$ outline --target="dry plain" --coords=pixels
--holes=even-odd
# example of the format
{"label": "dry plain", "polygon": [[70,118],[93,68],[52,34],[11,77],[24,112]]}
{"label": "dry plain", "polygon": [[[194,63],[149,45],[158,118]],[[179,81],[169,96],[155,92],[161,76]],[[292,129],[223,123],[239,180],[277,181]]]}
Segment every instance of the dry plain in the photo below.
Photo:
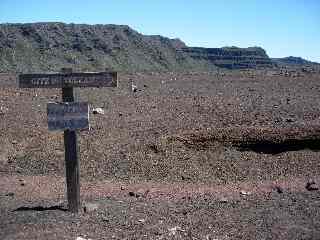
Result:
{"label": "dry plain", "polygon": [[[1,76],[7,87],[0,88],[0,173],[0,239],[75,239],[79,237],[94,239],[320,239],[320,195],[318,190],[320,167],[320,73],[307,73],[297,76],[270,76],[264,71],[227,71],[218,73],[151,73],[119,74],[119,88],[79,89],[75,93],[79,100],[89,102],[92,108],[103,107],[105,114],[90,114],[91,130],[79,132],[82,202],[95,204],[99,209],[74,216],[65,210],[64,164],[63,137],[61,132],[51,132],[47,131],[46,105],[48,101],[61,101],[61,91],[49,89],[19,89],[11,86],[15,77]],[[131,80],[139,87],[137,92],[131,92]]]}

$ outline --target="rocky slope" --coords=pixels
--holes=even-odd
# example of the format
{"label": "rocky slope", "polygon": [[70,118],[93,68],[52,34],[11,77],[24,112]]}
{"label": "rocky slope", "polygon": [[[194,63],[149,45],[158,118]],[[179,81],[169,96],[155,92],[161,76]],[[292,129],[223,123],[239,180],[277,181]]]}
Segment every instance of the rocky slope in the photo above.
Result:
{"label": "rocky slope", "polygon": [[51,23],[35,23],[31,24],[0,24],[0,71],[5,72],[11,71],[18,72],[57,71],[62,67],[72,67],[77,70],[85,71],[96,70],[102,70],[109,68],[119,71],[157,71],[176,70],[208,68],[205,64],[200,61],[195,61],[182,52],[177,52],[176,49],[180,47],[185,47],[184,43],[177,39],[170,39],[159,36],[145,36],[133,30],[127,26],[117,25],[94,25]]}
{"label": "rocky slope", "polygon": [[271,67],[275,65],[268,56],[265,51],[265,50],[259,47],[239,48],[235,47],[213,48],[188,47],[181,50],[186,53],[194,59],[202,60],[206,60],[219,67],[231,69],[235,69],[263,67]]}
{"label": "rocky slope", "polygon": [[30,24],[0,24],[0,72],[26,72],[49,71],[57,71],[62,67],[72,67],[77,70],[85,71],[111,69],[119,71],[177,71],[192,70],[197,71],[214,69],[218,66],[232,68],[237,68],[263,66],[270,66],[270,60],[263,49],[257,48],[249,48],[245,49],[235,48],[210,49],[200,48],[189,48],[180,39],[171,39],[160,36],[145,36],[133,30],[127,26],[119,25],[95,25],[52,23],[34,23]]}
{"label": "rocky slope", "polygon": [[279,58],[273,58],[272,60],[279,66],[303,66],[318,66],[319,68],[320,64],[318,63],[309,61],[304,59],[300,57],[296,57],[290,56],[289,57]]}
{"label": "rocky slope", "polygon": [[0,24],[0,72],[37,72],[58,71],[63,67],[71,67],[77,71],[99,71],[109,69],[125,72],[148,71],[209,71],[221,67],[231,69],[254,68],[262,68],[287,65],[293,61],[299,64],[305,64],[305,62],[297,61],[290,59],[270,59],[264,50],[259,47],[239,48],[235,47],[211,48],[188,47],[185,43],[178,39],[171,39],[160,36],[149,36],[143,35],[124,25],[94,25],[53,23],[5,24]]}

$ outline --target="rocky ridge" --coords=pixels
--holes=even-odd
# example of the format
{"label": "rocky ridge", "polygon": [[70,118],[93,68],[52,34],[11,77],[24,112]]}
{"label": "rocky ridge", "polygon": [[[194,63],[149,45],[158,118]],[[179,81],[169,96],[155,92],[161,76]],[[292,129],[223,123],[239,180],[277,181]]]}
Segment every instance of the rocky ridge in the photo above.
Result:
{"label": "rocky ridge", "polygon": [[269,58],[264,49],[258,47],[240,48],[234,47],[212,48],[189,47],[179,39],[171,39],[157,35],[149,36],[143,35],[125,25],[104,25],[68,24],[56,22],[49,23],[0,24],[0,72],[4,73],[11,72],[43,72],[58,71],[63,67],[71,67],[77,71],[98,71],[109,69],[125,72],[176,71],[211,71],[221,67],[231,69],[256,68],[269,68],[277,66],[280,62]]}

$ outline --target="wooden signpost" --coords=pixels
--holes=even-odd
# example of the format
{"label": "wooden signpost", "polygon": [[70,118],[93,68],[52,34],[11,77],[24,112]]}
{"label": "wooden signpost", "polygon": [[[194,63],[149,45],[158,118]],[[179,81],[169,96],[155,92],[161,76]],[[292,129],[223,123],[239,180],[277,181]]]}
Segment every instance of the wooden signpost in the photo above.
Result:
{"label": "wooden signpost", "polygon": [[48,121],[48,128],[53,131],[58,130],[64,130],[64,136],[65,158],[68,207],[71,212],[78,213],[80,206],[80,192],[79,169],[79,150],[77,144],[77,137],[76,130],[89,128],[89,107],[87,102],[75,103],[74,98],[73,87],[117,87],[117,72],[85,73],[73,73],[71,68],[65,68],[58,74],[25,74],[19,75],[19,88],[62,88],[62,99],[63,103],[48,103],[47,107]]}

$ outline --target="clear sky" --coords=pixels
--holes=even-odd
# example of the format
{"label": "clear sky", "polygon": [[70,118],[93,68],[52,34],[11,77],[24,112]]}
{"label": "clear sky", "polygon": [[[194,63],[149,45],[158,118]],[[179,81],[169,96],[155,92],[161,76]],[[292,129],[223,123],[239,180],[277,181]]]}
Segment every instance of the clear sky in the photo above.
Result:
{"label": "clear sky", "polygon": [[309,60],[320,62],[320,0],[197,0],[94,0],[0,0],[0,23],[48,22],[55,21],[70,23],[105,24],[126,24],[141,33],[150,35],[157,34],[173,38],[180,38],[189,46],[217,47],[230,46],[246,47],[251,46],[260,46],[265,49],[270,57],[300,56]]}

